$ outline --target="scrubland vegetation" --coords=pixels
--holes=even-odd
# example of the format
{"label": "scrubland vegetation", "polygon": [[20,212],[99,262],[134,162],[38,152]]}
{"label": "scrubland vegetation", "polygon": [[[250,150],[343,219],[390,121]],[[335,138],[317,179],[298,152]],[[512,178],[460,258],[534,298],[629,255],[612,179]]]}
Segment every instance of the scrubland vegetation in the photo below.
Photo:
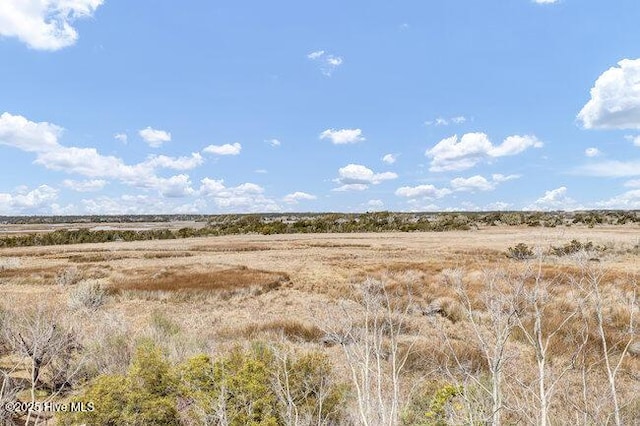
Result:
{"label": "scrubland vegetation", "polygon": [[5,424],[175,425],[558,425],[631,425],[640,423],[640,287],[640,257],[636,225],[621,227],[570,227],[486,226],[474,231],[453,231],[447,234],[403,233],[325,235],[237,236],[167,241],[118,242],[60,247],[3,248],[0,256],[2,402],[20,401],[93,403],[95,409],[75,413],[0,412]]}
{"label": "scrubland vegetation", "polygon": [[604,224],[617,225],[640,223],[640,211],[591,211],[587,212],[516,212],[446,213],[402,213],[380,212],[356,214],[228,215],[216,216],[142,216],[120,217],[99,216],[93,217],[44,217],[26,218],[0,217],[0,224],[56,224],[63,223],[84,224],[89,220],[93,223],[141,223],[145,218],[161,223],[189,219],[199,222],[206,222],[206,226],[174,229],[167,228],[134,230],[130,229],[92,229],[88,228],[51,230],[51,232],[24,232],[11,236],[0,236],[0,247],[40,246],[125,241],[159,240],[211,236],[254,234],[343,233],[398,231],[403,232],[436,232],[477,229],[481,226],[512,226],[549,227],[579,225],[595,226]]}

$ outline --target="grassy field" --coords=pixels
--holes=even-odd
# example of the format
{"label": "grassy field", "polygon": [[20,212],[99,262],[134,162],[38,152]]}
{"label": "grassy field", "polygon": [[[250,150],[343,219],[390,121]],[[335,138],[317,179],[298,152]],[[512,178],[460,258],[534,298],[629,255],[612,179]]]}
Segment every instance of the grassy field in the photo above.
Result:
{"label": "grassy field", "polygon": [[[496,226],[440,233],[404,233],[253,235],[0,249],[0,301],[3,311],[3,370],[18,383],[13,396],[5,389],[4,399],[65,401],[87,391],[101,374],[125,374],[131,367],[137,343],[150,339],[172,368],[203,352],[214,360],[241,347],[250,352],[257,341],[279,354],[321,353],[331,361],[330,383],[345,388],[340,404],[340,416],[328,417],[311,410],[306,418],[291,416],[293,402],[274,391],[275,424],[611,424],[640,424],[640,350],[638,294],[640,271],[640,233],[636,224],[614,226],[537,228]],[[34,355],[28,349],[53,323],[72,334],[77,348],[65,347],[76,365],[59,368],[60,354],[45,354],[37,379],[33,375]],[[176,395],[174,407],[182,424],[225,424],[220,421],[207,422],[183,409]],[[508,251],[521,242],[531,251],[515,258]],[[76,421],[63,416],[49,421],[72,425]],[[66,376],[61,387],[53,382],[60,369]]]}

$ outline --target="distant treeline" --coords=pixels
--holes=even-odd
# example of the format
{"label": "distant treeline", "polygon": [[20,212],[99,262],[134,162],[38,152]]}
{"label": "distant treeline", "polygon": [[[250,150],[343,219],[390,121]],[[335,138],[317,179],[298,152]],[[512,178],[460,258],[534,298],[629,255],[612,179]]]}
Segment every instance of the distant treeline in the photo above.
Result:
{"label": "distant treeline", "polygon": [[[0,237],[0,247],[15,247],[125,241],[155,240],[213,236],[251,234],[333,233],[378,232],[396,231],[403,232],[435,232],[476,229],[482,226],[516,226],[549,227],[579,225],[595,226],[603,224],[616,225],[631,223],[640,223],[640,211],[590,211],[586,212],[472,212],[450,213],[407,213],[377,212],[358,214],[293,214],[239,215],[206,216],[207,225],[201,228],[142,230],[95,230],[87,229],[65,230]],[[182,216],[165,216],[177,220],[189,220]],[[109,218],[108,222],[114,222],[113,217],[97,217]]]}

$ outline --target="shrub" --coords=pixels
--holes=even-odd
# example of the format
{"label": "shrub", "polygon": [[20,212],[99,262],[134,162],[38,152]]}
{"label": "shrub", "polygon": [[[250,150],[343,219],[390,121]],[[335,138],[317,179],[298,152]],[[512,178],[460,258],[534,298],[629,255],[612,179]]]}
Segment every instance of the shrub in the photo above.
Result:
{"label": "shrub", "polygon": [[87,280],[79,283],[70,293],[68,297],[68,307],[73,310],[86,309],[94,311],[101,307],[105,303],[107,296],[107,292],[104,286],[100,282],[93,280]]}
{"label": "shrub", "polygon": [[414,397],[402,416],[402,425],[430,426],[446,426],[450,424],[450,418],[454,417],[454,413],[463,409],[462,405],[454,403],[455,399],[461,396],[463,392],[463,387],[447,383],[443,384],[431,383],[426,386]]}
{"label": "shrub", "polygon": [[532,258],[534,255],[533,251],[524,243],[519,243],[513,247],[509,247],[506,253],[507,257],[518,260],[524,260]]}
{"label": "shrub", "polygon": [[587,243],[582,243],[574,239],[570,242],[562,246],[554,247],[553,245],[550,250],[550,253],[557,256],[562,256],[569,255],[577,253],[581,251],[588,251],[599,250],[603,252],[604,248],[595,246],[591,241],[585,242]]}
{"label": "shrub", "polygon": [[66,268],[56,275],[55,279],[55,283],[60,286],[65,286],[74,284],[81,280],[81,274],[75,266]]}
{"label": "shrub", "polygon": [[170,366],[158,348],[149,342],[142,342],[137,348],[132,364],[127,374],[101,375],[81,394],[73,398],[71,402],[80,403],[93,402],[93,410],[73,413],[63,413],[60,418],[60,423],[65,425],[80,424],[103,425],[178,425],[176,381]]}

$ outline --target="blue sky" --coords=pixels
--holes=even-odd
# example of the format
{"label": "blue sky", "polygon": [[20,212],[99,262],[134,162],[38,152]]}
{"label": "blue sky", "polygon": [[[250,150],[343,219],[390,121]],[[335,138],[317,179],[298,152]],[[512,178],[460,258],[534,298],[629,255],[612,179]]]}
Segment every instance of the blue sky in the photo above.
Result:
{"label": "blue sky", "polygon": [[640,30],[637,24],[640,8],[638,0],[501,0],[265,2],[61,0],[3,0],[0,10],[0,214],[82,214],[205,213],[295,211],[541,210],[599,208],[640,209]]}

